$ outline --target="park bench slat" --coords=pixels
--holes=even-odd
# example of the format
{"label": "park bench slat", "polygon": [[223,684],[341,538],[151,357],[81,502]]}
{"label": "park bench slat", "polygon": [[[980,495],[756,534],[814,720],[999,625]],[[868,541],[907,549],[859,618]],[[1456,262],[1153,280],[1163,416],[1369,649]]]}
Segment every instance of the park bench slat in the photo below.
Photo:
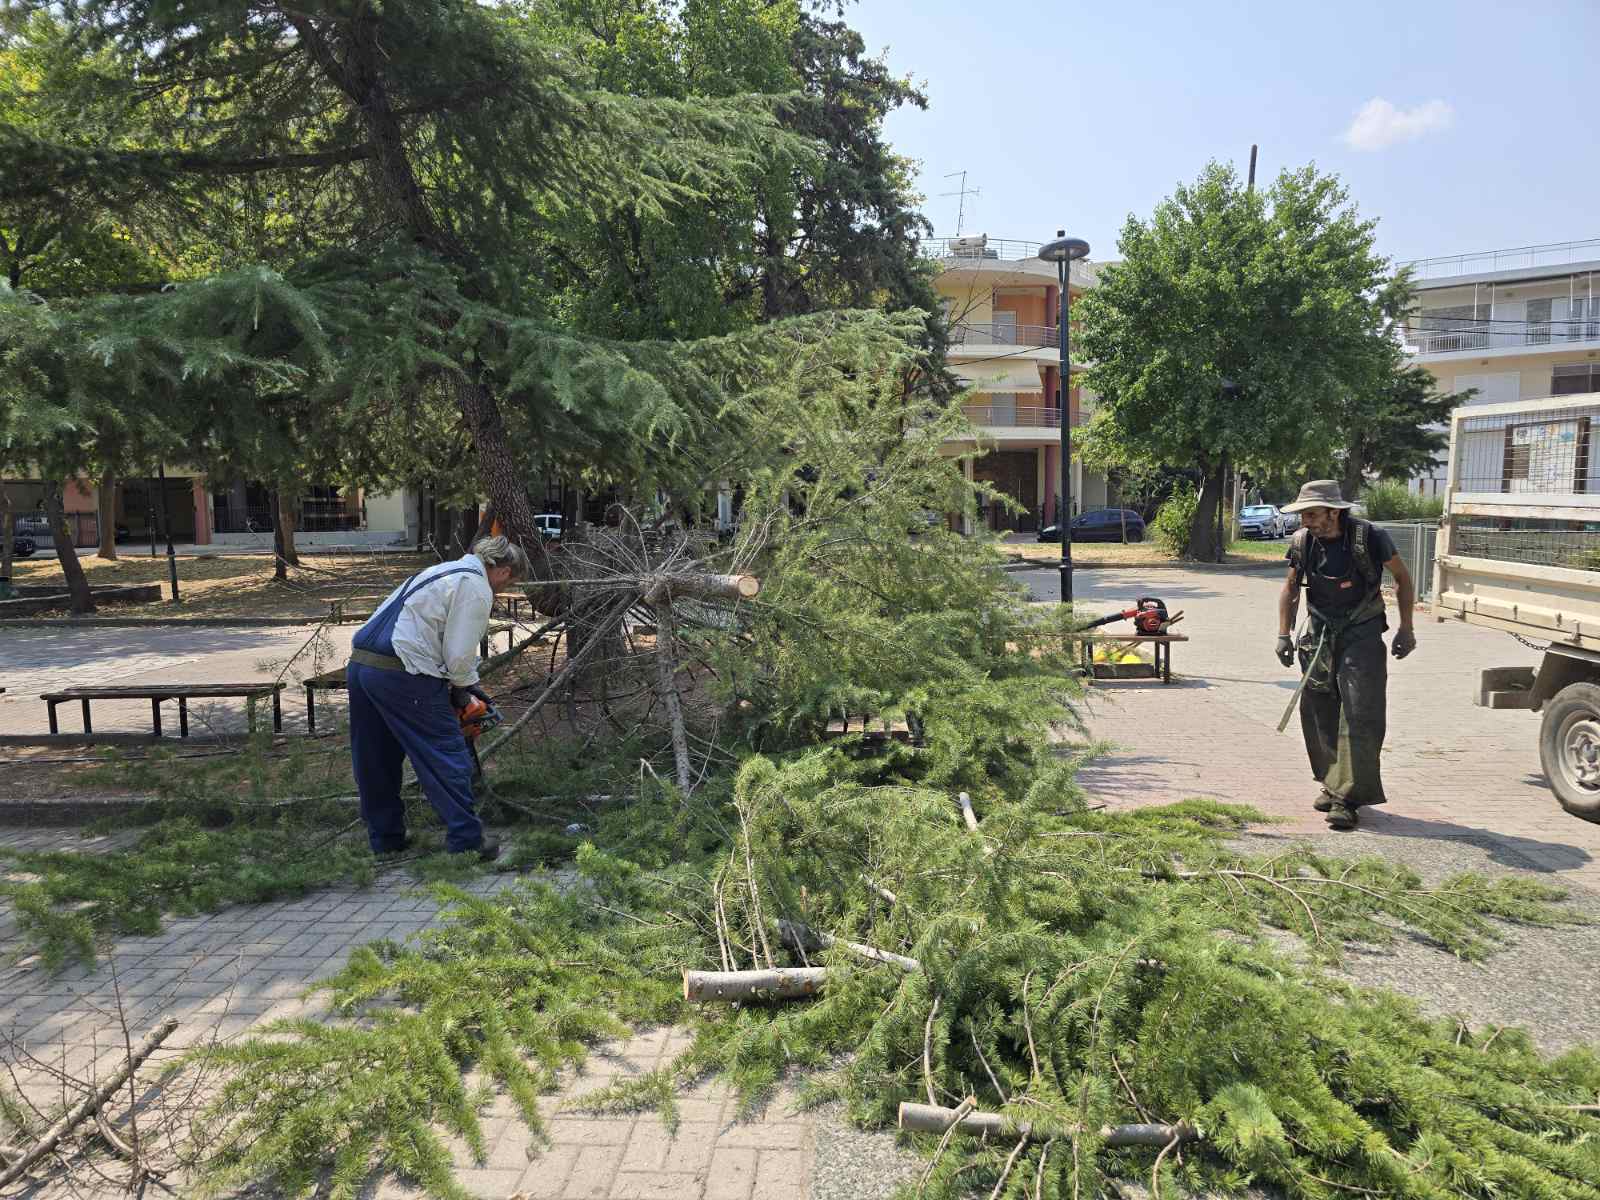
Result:
{"label": "park bench slat", "polygon": [[[176,699],[179,707],[180,738],[188,737],[188,717],[187,704],[190,699],[243,697],[249,700],[271,695],[274,731],[282,732],[281,693],[286,685],[280,681],[250,681],[241,683],[122,685],[81,686],[40,695],[46,703],[51,735],[59,732],[56,708],[59,703],[76,700],[80,703],[85,734],[92,733],[91,701],[114,699],[150,699],[154,734],[158,739],[162,734],[160,706],[163,701]],[[252,731],[254,725],[252,704],[250,710]]]}

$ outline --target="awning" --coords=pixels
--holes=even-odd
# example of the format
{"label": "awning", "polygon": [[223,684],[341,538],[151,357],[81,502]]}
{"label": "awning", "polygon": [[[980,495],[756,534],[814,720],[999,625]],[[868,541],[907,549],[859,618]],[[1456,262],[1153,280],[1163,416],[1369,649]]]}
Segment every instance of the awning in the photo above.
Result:
{"label": "awning", "polygon": [[952,365],[952,372],[968,386],[984,393],[1043,393],[1043,384],[1038,367],[1031,361],[976,361]]}

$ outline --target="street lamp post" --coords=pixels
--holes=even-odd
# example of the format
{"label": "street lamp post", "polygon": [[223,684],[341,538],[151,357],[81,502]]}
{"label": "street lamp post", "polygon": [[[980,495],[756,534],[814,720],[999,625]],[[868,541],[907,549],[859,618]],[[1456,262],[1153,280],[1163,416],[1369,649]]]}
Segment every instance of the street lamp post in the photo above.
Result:
{"label": "street lamp post", "polygon": [[1073,600],[1071,551],[1070,489],[1070,468],[1071,446],[1069,320],[1070,302],[1070,266],[1073,261],[1086,258],[1090,251],[1088,243],[1081,239],[1065,237],[1065,230],[1057,230],[1057,239],[1044,245],[1038,253],[1039,259],[1057,264],[1060,298],[1058,306],[1060,377],[1059,413],[1060,419],[1060,475],[1058,493],[1060,516],[1057,523],[1061,534],[1060,596],[1062,604],[1071,604]]}

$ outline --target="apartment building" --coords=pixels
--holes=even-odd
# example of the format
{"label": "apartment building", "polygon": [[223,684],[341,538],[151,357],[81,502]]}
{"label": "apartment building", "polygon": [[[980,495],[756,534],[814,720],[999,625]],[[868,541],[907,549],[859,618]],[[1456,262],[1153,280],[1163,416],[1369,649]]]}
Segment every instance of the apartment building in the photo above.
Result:
{"label": "apartment building", "polygon": [[[1060,292],[1056,265],[1038,259],[1039,243],[981,236],[937,239],[924,244],[924,249],[942,268],[936,282],[951,333],[950,362],[953,371],[971,387],[964,406],[977,431],[977,439],[947,443],[951,454],[980,449],[983,453],[968,464],[969,479],[988,482],[1018,502],[1022,512],[1009,512],[996,504],[983,514],[988,529],[1031,532],[1055,520],[1060,472],[1060,380],[1057,323]],[[1107,504],[1105,476],[1085,469],[1075,456],[1070,466],[1071,513]],[[1082,425],[1094,401],[1075,384],[1067,389],[1071,424]],[[1073,263],[1070,287],[1074,300],[1094,283],[1094,264]]]}
{"label": "apartment building", "polygon": [[[1417,286],[1418,306],[1405,325],[1405,340],[1413,361],[1430,370],[1442,391],[1477,390],[1469,403],[1484,404],[1600,392],[1600,238],[1420,260],[1409,263]],[[1447,470],[1442,462],[1434,470],[1411,481],[1412,489],[1426,494],[1443,494]]]}

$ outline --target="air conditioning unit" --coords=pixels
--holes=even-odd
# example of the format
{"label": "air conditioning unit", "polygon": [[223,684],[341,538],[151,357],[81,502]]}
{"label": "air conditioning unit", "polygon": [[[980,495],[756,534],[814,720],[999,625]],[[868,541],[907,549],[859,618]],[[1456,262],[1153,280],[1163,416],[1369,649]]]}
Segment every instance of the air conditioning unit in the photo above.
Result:
{"label": "air conditioning unit", "polygon": [[977,258],[988,257],[985,253],[987,242],[987,235],[978,235],[949,239],[948,250],[951,257],[958,257]]}

